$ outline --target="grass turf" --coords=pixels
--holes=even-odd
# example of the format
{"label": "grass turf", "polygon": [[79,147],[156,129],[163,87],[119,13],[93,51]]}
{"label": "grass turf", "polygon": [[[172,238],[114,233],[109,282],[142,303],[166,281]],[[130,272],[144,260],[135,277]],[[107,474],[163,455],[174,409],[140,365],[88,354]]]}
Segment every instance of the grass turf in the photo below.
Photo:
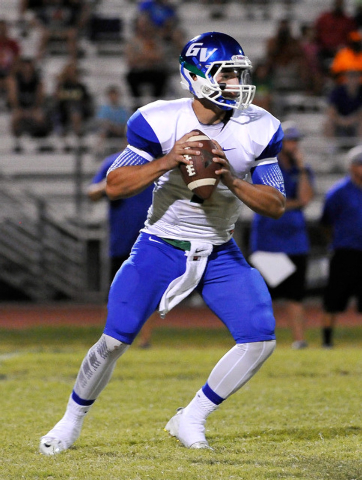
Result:
{"label": "grass turf", "polygon": [[54,328],[48,327],[15,331],[5,330],[0,332],[0,386],[2,394],[0,417],[2,432],[0,439],[0,480],[37,479],[101,480],[126,479],[208,480],[239,479],[249,480],[298,479],[345,480],[362,479],[362,427],[360,418],[362,362],[360,351],[362,340],[362,328],[337,329],[336,349],[326,351],[320,348],[319,330],[307,331],[311,348],[301,351],[291,351],[289,330],[277,330],[278,346],[274,354],[251,381],[222,405],[207,421],[207,436],[215,451],[196,451],[185,449],[162,429],[177,407],[185,405],[205,381],[213,365],[233,345],[227,330],[156,329],[153,336],[153,347],[149,350],[131,349],[119,362],[111,381],[86,419],[81,437],[72,448],[55,457],[44,457],[38,453],[39,439],[61,418],[81,361],[88,347],[97,340],[101,332],[100,328]]}

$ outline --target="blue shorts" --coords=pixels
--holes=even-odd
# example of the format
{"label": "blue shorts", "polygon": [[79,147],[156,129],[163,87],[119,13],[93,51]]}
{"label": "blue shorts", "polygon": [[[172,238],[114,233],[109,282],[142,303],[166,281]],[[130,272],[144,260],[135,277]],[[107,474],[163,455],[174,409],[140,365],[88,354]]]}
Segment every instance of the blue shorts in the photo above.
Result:
{"label": "blue shorts", "polygon": [[[244,343],[275,340],[275,320],[273,314],[271,298],[266,285],[259,272],[248,264],[234,240],[230,241],[220,246],[215,246],[208,260],[205,271],[196,289],[201,295],[207,305],[227,327],[236,343]],[[163,294],[171,281],[183,274],[186,267],[186,256],[184,251],[169,244],[157,236],[141,233],[132,250],[130,257],[117,272],[110,289],[108,301],[108,314],[104,333],[128,344],[132,343],[145,322],[157,308]]]}

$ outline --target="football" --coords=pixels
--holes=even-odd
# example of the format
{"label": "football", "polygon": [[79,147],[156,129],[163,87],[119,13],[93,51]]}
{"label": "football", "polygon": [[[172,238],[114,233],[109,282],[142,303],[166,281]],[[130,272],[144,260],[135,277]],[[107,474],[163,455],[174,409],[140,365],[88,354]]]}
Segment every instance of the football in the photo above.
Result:
{"label": "football", "polygon": [[185,158],[193,162],[189,164],[180,164],[181,175],[188,188],[201,199],[206,200],[211,196],[219,181],[219,176],[215,174],[215,171],[219,169],[220,165],[212,160],[215,155],[212,153],[212,149],[216,147],[216,146],[208,136],[199,130],[197,134],[189,138],[188,142],[201,142],[203,145],[200,149],[201,154],[197,156],[191,155],[185,155]]}

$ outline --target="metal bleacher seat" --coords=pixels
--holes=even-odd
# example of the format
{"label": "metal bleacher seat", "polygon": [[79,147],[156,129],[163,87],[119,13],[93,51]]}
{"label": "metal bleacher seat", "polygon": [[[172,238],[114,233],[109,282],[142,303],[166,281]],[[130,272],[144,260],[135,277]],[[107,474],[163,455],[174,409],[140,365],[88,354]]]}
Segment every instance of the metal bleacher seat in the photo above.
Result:
{"label": "metal bleacher seat", "polygon": [[[65,218],[76,213],[74,210],[80,194],[86,200],[86,189],[98,166],[95,162],[93,156],[89,154],[82,155],[81,164],[76,164],[77,160],[74,154],[62,154],[52,153],[50,154],[30,154],[22,155],[10,154],[2,156],[1,165],[1,173],[9,176],[19,189],[23,189],[37,196],[43,197],[49,205],[56,207],[59,213],[59,217]],[[92,208],[88,204],[88,213],[92,214]]]}

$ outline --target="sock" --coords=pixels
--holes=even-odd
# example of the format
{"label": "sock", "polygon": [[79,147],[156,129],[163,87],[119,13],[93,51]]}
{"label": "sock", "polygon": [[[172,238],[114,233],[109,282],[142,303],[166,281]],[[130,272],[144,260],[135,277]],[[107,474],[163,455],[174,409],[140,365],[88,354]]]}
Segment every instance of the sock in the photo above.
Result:
{"label": "sock", "polygon": [[322,332],[323,345],[331,346],[333,342],[332,343],[333,329],[332,327],[323,327]]}
{"label": "sock", "polygon": [[184,414],[189,414],[194,417],[206,420],[207,416],[218,408],[218,404],[216,404],[207,397],[203,391],[204,387],[198,391],[193,399],[187,406],[185,410]]}
{"label": "sock", "polygon": [[63,417],[43,438],[46,439],[52,439],[54,438],[61,441],[64,449],[69,448],[78,438],[81,432],[84,419],[90,408],[90,406],[81,406],[74,401],[71,394],[68,402],[66,411]]}
{"label": "sock", "polygon": [[83,417],[87,414],[91,407],[94,402],[90,403],[86,405],[81,405],[74,400],[74,391],[73,391],[69,398],[66,411],[66,414],[68,414],[72,417],[76,418],[77,417]]}
{"label": "sock", "polygon": [[203,392],[201,388],[188,405],[183,409],[177,435],[179,439],[185,446],[189,447],[198,442],[207,443],[205,435],[205,425],[206,419],[210,413],[215,410],[218,406],[208,399]]}

